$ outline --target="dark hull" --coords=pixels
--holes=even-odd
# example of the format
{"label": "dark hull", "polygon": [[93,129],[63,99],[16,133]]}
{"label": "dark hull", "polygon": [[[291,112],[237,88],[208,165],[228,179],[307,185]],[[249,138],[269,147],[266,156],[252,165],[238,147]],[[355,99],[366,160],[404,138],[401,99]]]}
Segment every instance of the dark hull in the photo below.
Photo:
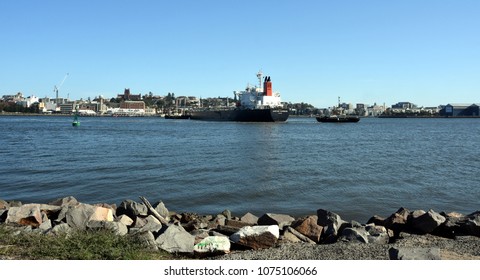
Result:
{"label": "dark hull", "polygon": [[338,123],[354,123],[359,121],[360,119],[359,117],[355,116],[337,116],[339,117],[334,116],[326,117],[328,116],[323,116],[321,117],[316,117],[317,121],[319,122]]}
{"label": "dark hull", "polygon": [[190,112],[190,119],[194,120],[217,121],[224,121],[247,122],[284,122],[288,119],[289,115],[288,110],[282,109],[235,109],[231,110],[214,110],[194,111]]}

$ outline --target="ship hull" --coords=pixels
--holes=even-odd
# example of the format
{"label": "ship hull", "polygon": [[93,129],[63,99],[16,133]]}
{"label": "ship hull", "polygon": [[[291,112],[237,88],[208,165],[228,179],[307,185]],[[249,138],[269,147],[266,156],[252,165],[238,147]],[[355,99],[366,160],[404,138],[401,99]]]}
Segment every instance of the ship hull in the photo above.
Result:
{"label": "ship hull", "polygon": [[288,119],[289,115],[288,110],[282,109],[235,109],[231,110],[212,110],[196,111],[190,112],[190,119],[194,120],[215,121],[223,121],[246,122],[284,122]]}

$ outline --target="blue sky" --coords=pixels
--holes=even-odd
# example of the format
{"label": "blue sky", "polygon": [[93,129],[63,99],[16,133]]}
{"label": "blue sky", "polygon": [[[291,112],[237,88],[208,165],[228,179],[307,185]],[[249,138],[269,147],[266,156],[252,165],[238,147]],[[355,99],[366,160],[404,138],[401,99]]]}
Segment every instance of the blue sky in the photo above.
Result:
{"label": "blue sky", "polygon": [[401,101],[409,101],[422,106],[436,106],[441,104],[479,102],[480,84],[480,1],[474,0],[330,1],[316,0],[294,1],[236,1],[230,0],[180,1],[48,1],[5,0],[0,2],[0,95],[22,92],[26,95],[54,97],[53,88],[69,73],[60,91],[61,96],[75,99],[99,96],[114,97],[128,87],[134,93],[174,94],[204,97],[233,97],[233,90],[243,90],[247,83],[256,83],[255,73],[260,69],[272,79],[274,90],[281,92],[283,102],[306,102],[320,108],[336,104],[338,95],[346,103],[384,104],[391,105]]}

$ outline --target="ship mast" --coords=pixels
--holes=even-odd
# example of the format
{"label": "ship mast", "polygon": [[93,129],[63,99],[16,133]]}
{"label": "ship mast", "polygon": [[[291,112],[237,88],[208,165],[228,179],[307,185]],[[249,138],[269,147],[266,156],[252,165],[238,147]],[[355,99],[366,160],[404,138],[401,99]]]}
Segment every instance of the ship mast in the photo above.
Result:
{"label": "ship mast", "polygon": [[261,70],[259,70],[259,71],[256,76],[257,76],[257,77],[259,81],[259,88],[261,92],[262,90],[262,80],[263,74]]}

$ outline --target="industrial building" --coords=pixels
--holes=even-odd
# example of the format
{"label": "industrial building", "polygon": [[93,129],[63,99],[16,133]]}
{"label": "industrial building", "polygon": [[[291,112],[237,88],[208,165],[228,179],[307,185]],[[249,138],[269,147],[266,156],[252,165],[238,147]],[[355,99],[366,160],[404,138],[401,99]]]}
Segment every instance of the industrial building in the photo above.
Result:
{"label": "industrial building", "polygon": [[480,108],[480,103],[475,103],[471,104],[465,103],[467,104],[449,104],[445,106],[440,110],[440,114],[441,116],[450,117],[479,117],[480,115],[479,106]]}

